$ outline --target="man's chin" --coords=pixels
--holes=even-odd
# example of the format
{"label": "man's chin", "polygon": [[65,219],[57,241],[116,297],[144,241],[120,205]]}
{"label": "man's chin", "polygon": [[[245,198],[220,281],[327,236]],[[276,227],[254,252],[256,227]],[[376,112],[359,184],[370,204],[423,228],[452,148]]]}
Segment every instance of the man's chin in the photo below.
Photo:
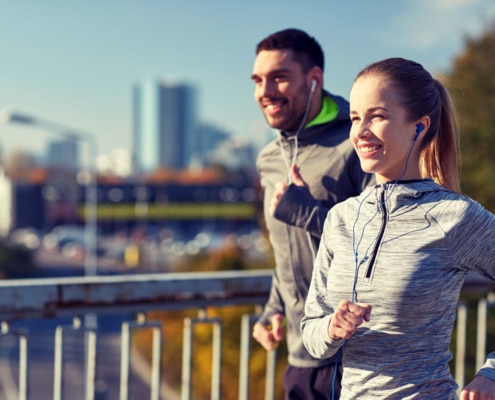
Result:
{"label": "man's chin", "polygon": [[274,129],[285,131],[287,130],[287,126],[286,122],[279,119],[275,119],[268,117],[266,117],[266,120],[269,126]]}

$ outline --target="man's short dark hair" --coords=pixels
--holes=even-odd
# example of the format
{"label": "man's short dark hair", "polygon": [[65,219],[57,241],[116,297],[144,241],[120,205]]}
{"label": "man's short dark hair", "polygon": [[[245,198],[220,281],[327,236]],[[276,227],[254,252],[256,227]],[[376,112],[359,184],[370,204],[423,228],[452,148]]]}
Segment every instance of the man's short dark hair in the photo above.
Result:
{"label": "man's short dark hair", "polygon": [[291,28],[276,32],[268,36],[258,43],[256,50],[256,56],[260,51],[267,50],[291,50],[301,65],[304,72],[308,71],[315,66],[319,67],[323,72],[324,68],[324,55],[321,46],[314,38],[301,30]]}

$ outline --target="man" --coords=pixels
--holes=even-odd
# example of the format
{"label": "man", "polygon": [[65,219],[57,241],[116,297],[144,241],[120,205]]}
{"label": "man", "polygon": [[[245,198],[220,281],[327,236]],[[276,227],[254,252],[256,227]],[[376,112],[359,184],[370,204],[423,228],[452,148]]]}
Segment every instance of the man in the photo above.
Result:
{"label": "man", "polygon": [[[348,101],[323,90],[324,55],[319,43],[305,32],[297,29],[287,29],[268,36],[257,45],[252,77],[255,87],[254,95],[269,125],[278,130],[278,137],[263,148],[258,156],[257,166],[264,193],[264,214],[276,262],[270,295],[263,312],[253,329],[253,337],[268,351],[275,349],[287,333],[288,365],[284,373],[283,381],[286,399],[337,399],[340,392],[340,380],[341,372],[339,354],[332,359],[316,360],[309,355],[302,343],[300,325],[313,268],[313,262],[327,212],[333,205],[349,197],[358,195],[371,180],[371,176],[362,172],[359,161],[349,140],[350,123]],[[354,257],[350,248],[349,257]]]}

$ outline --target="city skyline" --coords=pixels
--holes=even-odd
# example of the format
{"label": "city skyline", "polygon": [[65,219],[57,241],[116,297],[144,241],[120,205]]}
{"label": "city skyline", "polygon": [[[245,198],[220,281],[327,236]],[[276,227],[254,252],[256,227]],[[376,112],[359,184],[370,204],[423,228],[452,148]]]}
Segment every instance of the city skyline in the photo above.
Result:
{"label": "city skyline", "polygon": [[[295,27],[306,30],[320,42],[326,54],[325,88],[346,98],[355,74],[368,63],[388,56],[401,56],[417,60],[434,73],[447,73],[455,57],[462,51],[465,37],[477,37],[495,16],[495,4],[489,0],[408,0],[393,2],[387,0],[339,2],[314,0],[304,3],[291,1],[267,3],[255,0],[246,4],[233,4],[219,1],[208,5],[197,0],[185,4],[172,1],[146,1],[64,2],[60,0],[15,2],[0,0],[0,34],[7,39],[0,44],[3,59],[0,80],[0,106],[63,124],[93,134],[98,142],[98,154],[107,154],[117,148],[132,149],[132,86],[144,79],[160,79],[189,84],[198,89],[198,121],[214,125],[236,136],[256,143],[265,141],[269,130],[264,119],[253,98],[253,86],[250,77],[256,43],[268,34],[280,29]],[[0,126],[0,147],[8,151],[19,147],[34,152],[44,151],[52,135],[37,128],[10,124]]]}

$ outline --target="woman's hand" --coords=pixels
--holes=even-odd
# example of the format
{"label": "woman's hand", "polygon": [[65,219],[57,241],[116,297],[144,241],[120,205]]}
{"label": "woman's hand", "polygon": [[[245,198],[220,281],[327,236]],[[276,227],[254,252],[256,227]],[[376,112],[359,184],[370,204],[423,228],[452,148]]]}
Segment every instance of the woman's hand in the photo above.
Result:
{"label": "woman's hand", "polygon": [[495,400],[495,382],[485,377],[481,376],[477,376],[463,389],[460,396],[460,400]]}
{"label": "woman's hand", "polygon": [[328,329],[329,337],[333,339],[348,339],[354,334],[359,326],[363,324],[364,321],[369,321],[372,308],[371,305],[364,303],[355,303],[345,300],[341,300],[332,317]]}

